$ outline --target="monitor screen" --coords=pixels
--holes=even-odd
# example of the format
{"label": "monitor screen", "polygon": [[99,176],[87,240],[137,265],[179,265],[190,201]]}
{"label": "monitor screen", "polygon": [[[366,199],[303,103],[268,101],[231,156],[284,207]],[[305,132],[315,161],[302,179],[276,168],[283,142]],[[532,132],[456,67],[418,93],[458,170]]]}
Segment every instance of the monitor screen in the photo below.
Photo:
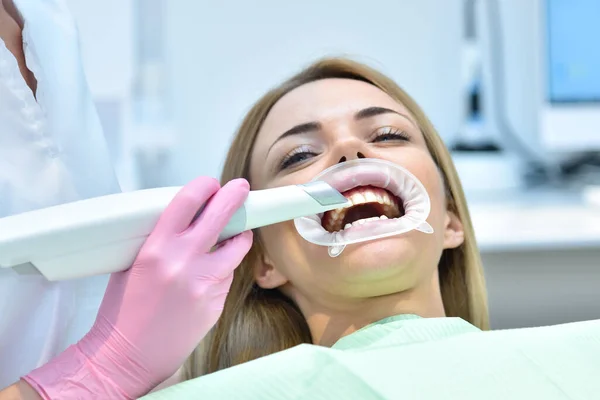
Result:
{"label": "monitor screen", "polygon": [[600,0],[546,0],[546,25],[548,72],[548,100],[553,103],[590,102],[600,102]]}

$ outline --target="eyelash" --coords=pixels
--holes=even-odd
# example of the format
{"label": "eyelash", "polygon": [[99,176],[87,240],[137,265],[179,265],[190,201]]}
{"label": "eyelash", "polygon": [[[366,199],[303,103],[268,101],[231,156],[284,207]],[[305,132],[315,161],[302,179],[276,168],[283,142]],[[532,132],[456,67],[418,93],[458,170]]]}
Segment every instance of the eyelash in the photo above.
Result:
{"label": "eyelash", "polygon": [[[304,156],[313,156],[318,155],[307,146],[301,146],[293,150],[285,156],[281,163],[280,167],[281,171],[305,160]],[[387,127],[376,130],[372,142],[385,142],[393,140],[398,141],[409,141],[410,139],[406,132],[392,127]]]}
{"label": "eyelash", "polygon": [[406,132],[396,128],[392,127],[384,127],[376,131],[372,142],[380,141],[389,141],[387,140],[381,140],[384,139],[399,140],[406,141],[410,141],[410,138]]}
{"label": "eyelash", "polygon": [[297,147],[285,156],[281,163],[280,169],[283,170],[288,168],[295,164],[296,164],[305,160],[302,156],[307,155],[316,155],[316,153],[312,151],[309,147],[305,146]]}

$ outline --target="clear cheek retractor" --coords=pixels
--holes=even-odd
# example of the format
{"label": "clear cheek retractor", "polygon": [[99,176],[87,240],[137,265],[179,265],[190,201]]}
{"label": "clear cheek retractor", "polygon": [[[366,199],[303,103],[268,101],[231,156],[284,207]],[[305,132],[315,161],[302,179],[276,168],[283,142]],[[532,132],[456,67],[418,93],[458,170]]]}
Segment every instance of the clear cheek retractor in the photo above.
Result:
{"label": "clear cheek retractor", "polygon": [[[314,178],[313,181],[324,181],[345,195],[352,202],[345,207],[325,213],[294,219],[295,226],[300,235],[310,243],[328,247],[328,253],[332,258],[341,254],[346,245],[373,240],[400,234],[415,230],[429,234],[433,233],[433,229],[426,220],[431,210],[430,199],[424,186],[416,177],[403,167],[384,160],[367,158],[340,163],[325,170]],[[351,220],[361,215],[355,213],[354,218],[348,219],[351,212],[357,212],[360,206],[365,216],[365,208],[370,208],[370,217],[353,221]],[[335,231],[331,232],[323,227],[326,218],[329,227],[334,226]],[[372,215],[375,210],[387,210],[381,215]],[[392,217],[385,215],[391,212],[398,217]]]}

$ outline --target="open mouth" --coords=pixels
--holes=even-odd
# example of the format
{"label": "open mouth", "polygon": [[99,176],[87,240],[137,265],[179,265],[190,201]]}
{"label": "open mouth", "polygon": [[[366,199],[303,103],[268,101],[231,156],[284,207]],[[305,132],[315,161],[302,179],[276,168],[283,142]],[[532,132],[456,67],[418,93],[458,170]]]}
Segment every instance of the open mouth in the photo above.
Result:
{"label": "open mouth", "polygon": [[348,201],[337,209],[321,214],[311,215],[294,219],[294,224],[298,233],[307,241],[314,244],[328,247],[328,254],[332,257],[338,257],[347,245],[399,235],[414,230],[429,234],[433,233],[433,228],[426,222],[430,212],[430,200],[425,187],[412,173],[402,166],[383,160],[372,158],[366,158],[339,163],[325,170],[313,178],[313,181],[323,181],[344,195]]}
{"label": "open mouth", "polygon": [[341,193],[352,203],[352,205],[326,212],[321,219],[321,224],[324,229],[331,233],[341,231],[350,227],[376,221],[398,218],[402,217],[405,213],[402,200],[398,197],[387,190],[376,186],[357,186]]}

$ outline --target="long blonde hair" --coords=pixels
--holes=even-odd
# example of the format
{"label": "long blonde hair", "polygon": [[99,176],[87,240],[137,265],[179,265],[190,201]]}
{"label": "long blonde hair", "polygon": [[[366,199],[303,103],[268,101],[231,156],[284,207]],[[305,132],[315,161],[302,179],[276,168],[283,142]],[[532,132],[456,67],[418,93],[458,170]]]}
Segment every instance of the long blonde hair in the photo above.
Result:
{"label": "long blonde hair", "polygon": [[[249,174],[252,150],[261,126],[274,104],[287,93],[300,86],[317,80],[331,78],[344,78],[364,81],[377,87],[405,106],[415,118],[422,132],[430,152],[442,175],[447,191],[448,209],[455,213],[463,224],[465,236],[464,242],[459,248],[444,250],[438,266],[441,290],[446,315],[461,318],[482,329],[489,329],[487,298],[482,265],[463,191],[449,152],[429,120],[414,100],[389,78],[367,66],[347,59],[331,58],[318,61],[267,93],[252,107],[239,128],[228,153],[221,179],[222,183],[241,177],[250,180]],[[289,348],[302,343],[311,343],[311,335],[304,317],[296,305],[277,290],[267,290],[259,287],[254,283],[253,267],[264,251],[259,235],[255,235],[255,244],[237,270],[221,317],[215,327],[186,363],[183,376],[188,379],[229,367]]]}

